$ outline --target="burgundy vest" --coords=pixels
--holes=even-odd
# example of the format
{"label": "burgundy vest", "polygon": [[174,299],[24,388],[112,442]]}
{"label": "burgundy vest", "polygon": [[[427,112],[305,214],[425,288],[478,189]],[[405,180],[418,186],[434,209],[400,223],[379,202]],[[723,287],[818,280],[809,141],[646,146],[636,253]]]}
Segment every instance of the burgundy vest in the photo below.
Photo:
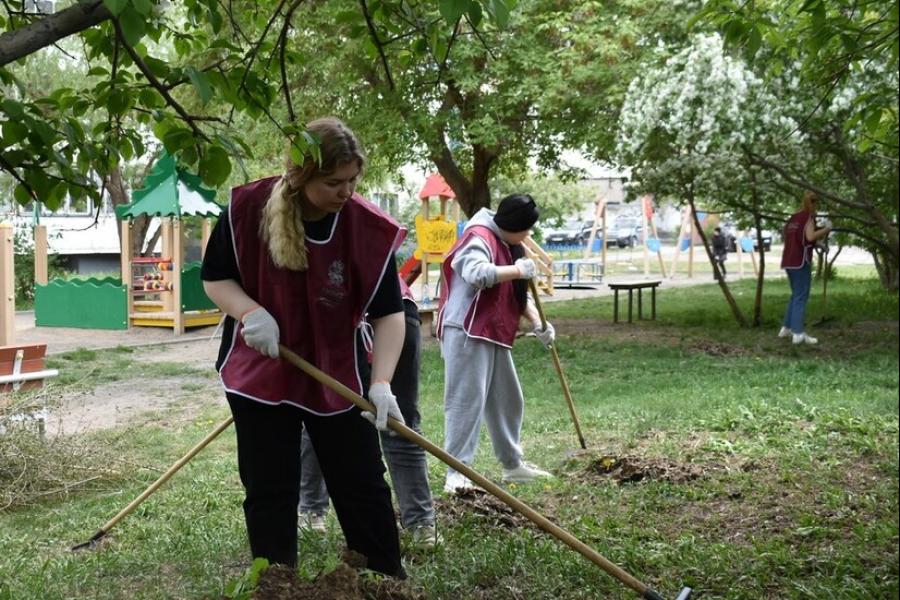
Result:
{"label": "burgundy vest", "polygon": [[[235,253],[244,291],[273,315],[279,326],[281,343],[327,374],[359,394],[363,391],[356,358],[356,332],[377,289],[395,247],[403,238],[406,231],[376,207],[355,193],[336,216],[331,236],[325,241],[306,240],[308,251],[308,270],[297,271],[276,267],[259,232],[262,210],[278,177],[271,177],[233,189],[229,213]],[[291,403],[318,414],[330,414],[348,410],[352,404],[287,362],[267,357],[244,344],[239,321],[234,331],[231,348],[219,372],[226,390],[268,404]]]}
{"label": "burgundy vest", "polygon": [[784,246],[781,263],[781,269],[797,269],[812,261],[813,244],[807,241],[805,235],[805,227],[811,217],[811,213],[807,211],[798,211],[788,220],[783,229]]}
{"label": "burgundy vest", "polygon": [[[483,339],[507,347],[512,347],[518,327],[520,309],[511,280],[477,291],[467,311],[463,329],[469,337]],[[442,263],[443,284],[439,301],[437,332],[438,338],[442,338],[443,328],[443,311],[456,277],[451,265],[456,252],[475,236],[484,241],[489,249],[492,261],[497,266],[507,266],[513,264],[509,247],[500,240],[488,227],[477,225],[465,230],[462,236],[451,249]]]}

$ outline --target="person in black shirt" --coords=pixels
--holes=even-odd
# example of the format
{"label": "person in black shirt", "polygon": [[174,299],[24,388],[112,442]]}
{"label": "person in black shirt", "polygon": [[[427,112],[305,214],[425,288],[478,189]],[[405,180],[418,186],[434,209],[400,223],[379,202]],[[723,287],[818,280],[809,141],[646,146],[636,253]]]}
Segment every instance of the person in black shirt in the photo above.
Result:
{"label": "person in black shirt", "polygon": [[718,266],[719,272],[723,278],[726,276],[726,270],[725,263],[727,259],[728,249],[728,241],[721,228],[717,226],[714,230],[712,237],[713,256]]}
{"label": "person in black shirt", "polygon": [[[246,492],[243,505],[252,554],[274,563],[297,564],[297,510],[300,474],[300,441],[303,428],[309,433],[349,549],[366,556],[368,567],[392,576],[405,577],[390,492],[385,480],[377,429],[386,430],[388,416],[403,420],[390,384],[404,340],[405,320],[393,252],[405,231],[354,191],[365,160],[354,134],[338,119],[326,118],[310,122],[306,128],[318,141],[319,158],[307,152],[301,165],[289,160],[284,174],[234,188],[229,209],[216,224],[205,253],[201,275],[206,293],[227,315],[216,367],[222,379],[237,432],[239,473]],[[364,413],[296,368],[278,358],[281,343],[358,393],[366,392],[377,414]],[[371,368],[366,361],[366,350],[372,349]]]}

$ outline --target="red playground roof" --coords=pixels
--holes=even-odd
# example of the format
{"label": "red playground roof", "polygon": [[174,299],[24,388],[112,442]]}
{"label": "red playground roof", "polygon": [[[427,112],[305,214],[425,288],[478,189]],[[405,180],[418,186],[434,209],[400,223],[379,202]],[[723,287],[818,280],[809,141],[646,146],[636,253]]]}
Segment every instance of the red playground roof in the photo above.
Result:
{"label": "red playground roof", "polygon": [[455,198],[455,194],[441,175],[436,173],[429,176],[419,194],[419,198],[423,200],[432,196],[438,196],[446,198]]}

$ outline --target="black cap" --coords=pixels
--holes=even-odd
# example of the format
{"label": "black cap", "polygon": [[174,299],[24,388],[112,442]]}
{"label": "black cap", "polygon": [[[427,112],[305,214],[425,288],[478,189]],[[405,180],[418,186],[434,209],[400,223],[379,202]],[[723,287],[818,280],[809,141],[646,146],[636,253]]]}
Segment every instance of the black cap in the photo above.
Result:
{"label": "black cap", "polygon": [[539,217],[539,210],[533,198],[526,194],[513,194],[501,199],[493,220],[500,229],[511,232],[519,232],[528,230],[535,224]]}

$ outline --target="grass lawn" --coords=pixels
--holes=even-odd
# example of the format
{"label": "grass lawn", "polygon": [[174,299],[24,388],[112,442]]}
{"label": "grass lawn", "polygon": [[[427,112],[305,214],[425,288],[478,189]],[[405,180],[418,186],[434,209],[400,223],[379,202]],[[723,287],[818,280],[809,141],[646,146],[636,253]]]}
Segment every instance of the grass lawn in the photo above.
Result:
{"label": "grass lawn", "polygon": [[[766,282],[763,328],[739,330],[714,284],[662,291],[657,321],[612,325],[612,298],[547,303],[544,307],[559,333],[558,348],[589,447],[581,451],[548,353],[532,338],[519,339],[514,351],[526,399],[523,445],[528,459],[556,473],[554,480],[510,488],[514,494],[665,596],[673,598],[683,584],[696,588],[700,598],[898,598],[898,300],[870,280],[844,275],[828,285],[828,323],[809,331],[821,340],[820,346],[797,348],[775,336],[789,292],[785,281]],[[42,598],[215,598],[248,568],[249,558],[241,509],[242,490],[237,476],[233,430],[228,430],[159,491],[115,527],[98,549],[73,554],[67,548],[88,538],[228,414],[223,404],[190,423],[108,431],[78,440],[85,475],[98,478],[70,493],[58,490],[0,512],[0,600]],[[631,598],[637,596],[588,561],[489,498],[447,499],[441,492],[445,468],[435,459],[428,461],[444,542],[433,555],[412,550],[405,556],[413,585],[433,600]],[[443,368],[437,345],[424,345],[421,390],[424,435],[441,443]],[[301,537],[301,574],[310,577],[337,564],[342,539],[332,514],[328,535]],[[121,370],[122,352],[106,351],[91,356],[98,378]],[[501,474],[485,436],[474,467],[493,479]],[[752,280],[732,284],[738,300],[749,315],[754,292]],[[0,445],[0,487],[16,478],[4,465],[6,446]],[[822,306],[816,285],[806,322],[820,318]]]}

